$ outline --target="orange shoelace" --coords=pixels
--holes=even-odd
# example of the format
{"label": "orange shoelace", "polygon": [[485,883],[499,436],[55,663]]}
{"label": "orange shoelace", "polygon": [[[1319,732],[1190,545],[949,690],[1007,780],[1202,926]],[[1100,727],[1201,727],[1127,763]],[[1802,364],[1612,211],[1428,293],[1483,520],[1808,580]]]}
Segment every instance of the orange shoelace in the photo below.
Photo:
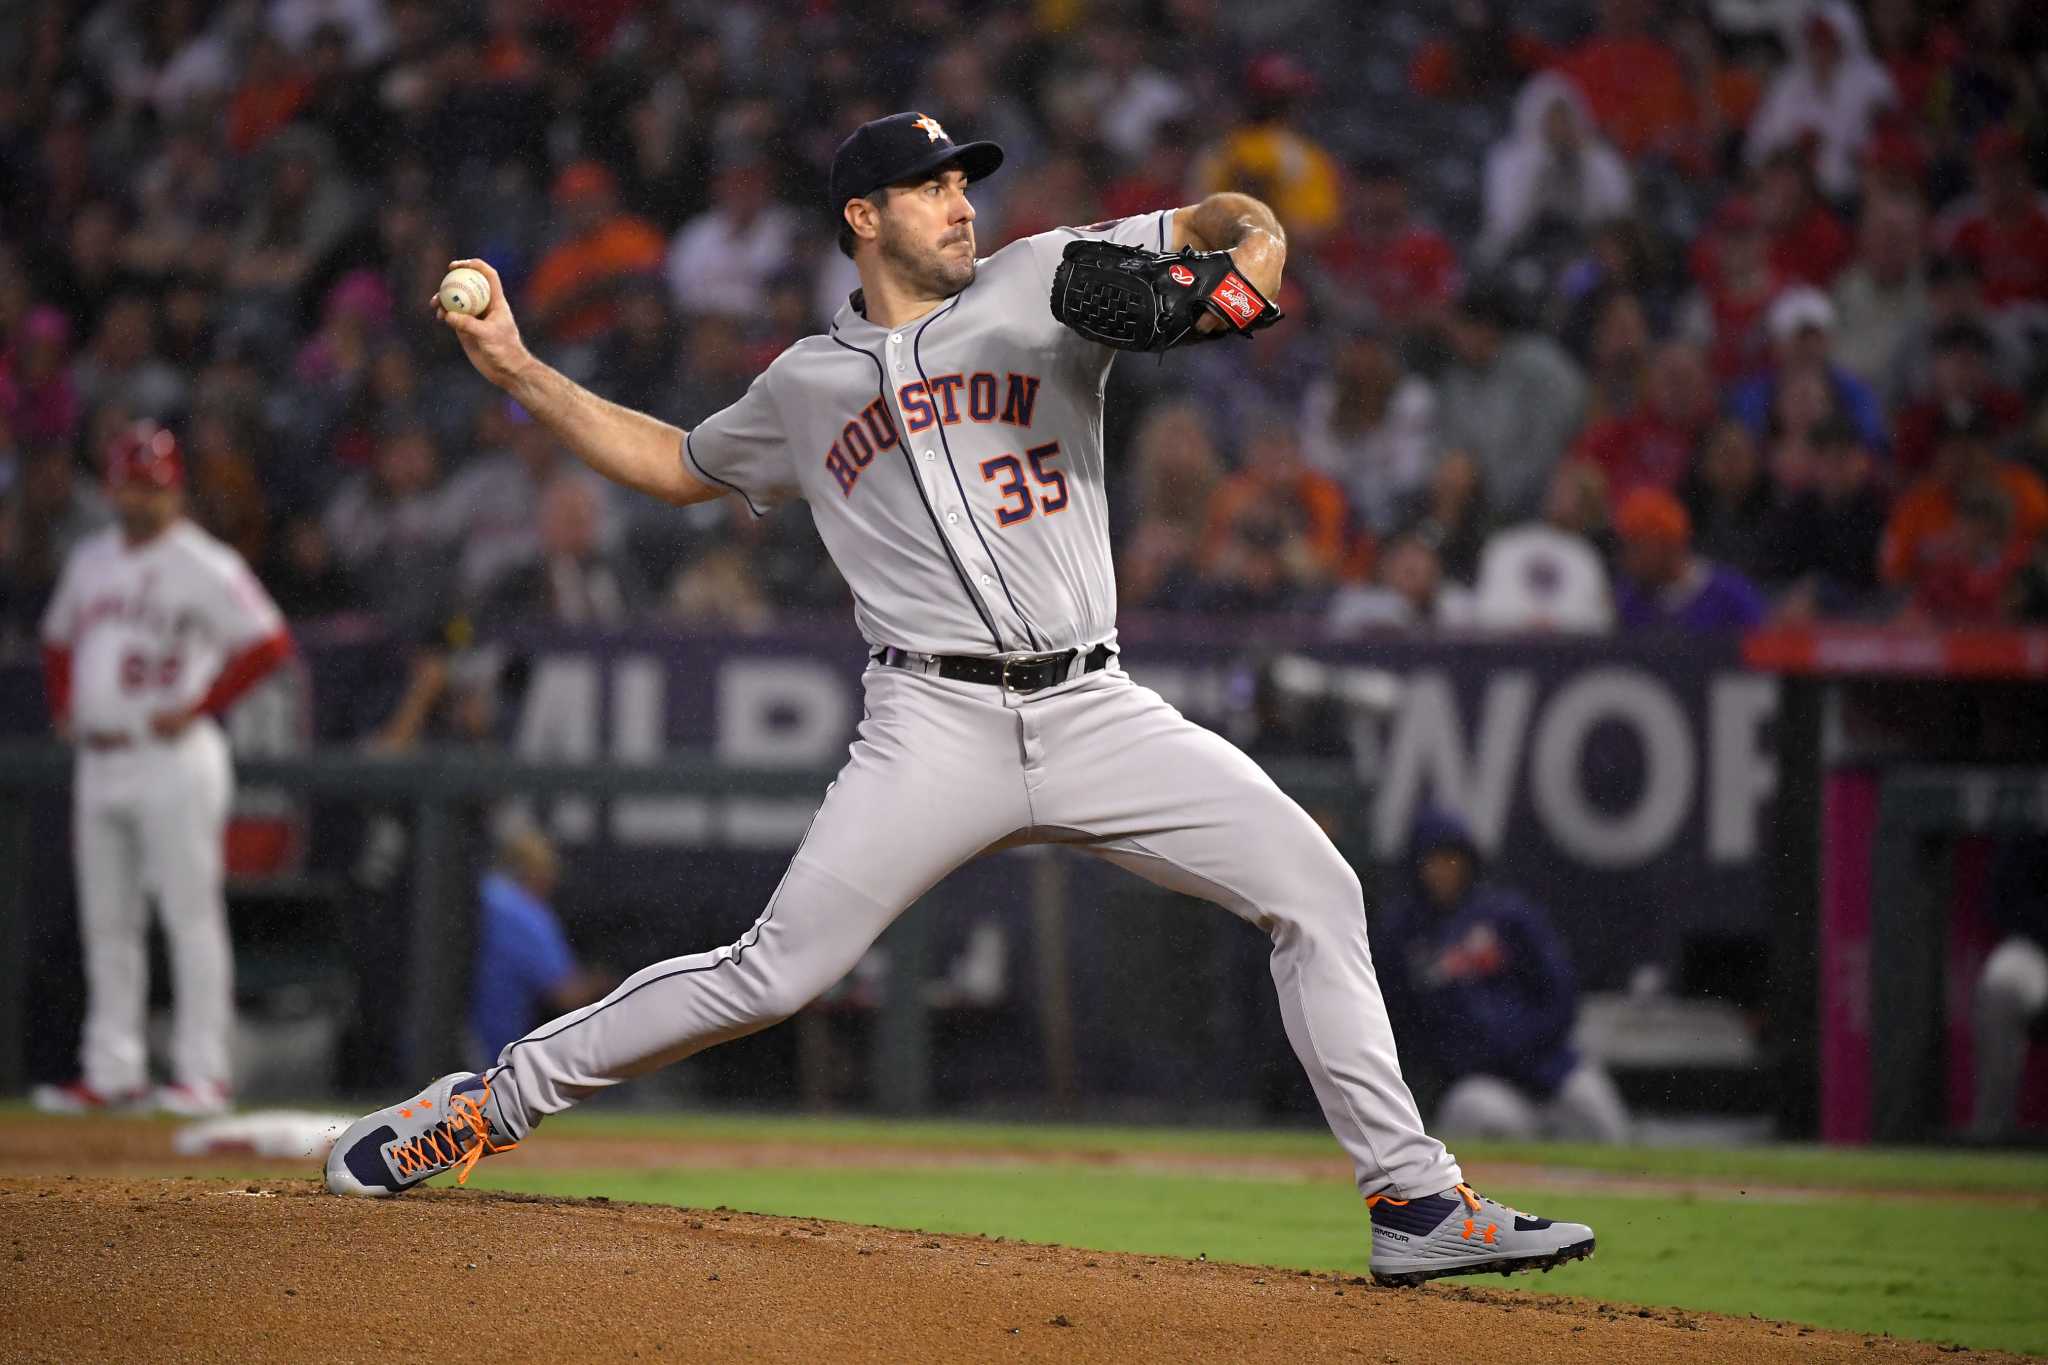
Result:
{"label": "orange shoelace", "polygon": [[[1463,1220],[1462,1237],[1468,1242],[1477,1234],[1485,1244],[1491,1245],[1495,1243],[1499,1225],[1489,1222],[1481,1229],[1475,1217],[1469,1216]],[[1481,1212],[1481,1204],[1477,1195],[1468,1185],[1461,1183],[1453,1187],[1466,1205],[1469,1214],[1475,1215]]]}
{"label": "orange shoelace", "polygon": [[518,1142],[492,1144],[490,1123],[482,1108],[490,1098],[490,1083],[486,1077],[481,1101],[466,1093],[450,1095],[448,1117],[414,1138],[391,1148],[390,1157],[402,1177],[425,1175],[449,1166],[459,1166],[458,1184],[465,1184],[471,1170],[482,1157],[515,1150]]}

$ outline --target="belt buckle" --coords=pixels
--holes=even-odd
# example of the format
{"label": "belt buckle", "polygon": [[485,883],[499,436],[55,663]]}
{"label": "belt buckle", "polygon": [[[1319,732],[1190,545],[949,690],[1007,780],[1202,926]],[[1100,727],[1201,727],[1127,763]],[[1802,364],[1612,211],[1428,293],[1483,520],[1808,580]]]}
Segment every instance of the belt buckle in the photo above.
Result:
{"label": "belt buckle", "polygon": [[1013,682],[1011,672],[1013,666],[1045,667],[1071,663],[1076,651],[1068,650],[1020,656],[1004,656],[1001,682],[1005,690],[1027,695],[1054,685],[1065,680],[1064,676],[1056,676],[1028,685]]}

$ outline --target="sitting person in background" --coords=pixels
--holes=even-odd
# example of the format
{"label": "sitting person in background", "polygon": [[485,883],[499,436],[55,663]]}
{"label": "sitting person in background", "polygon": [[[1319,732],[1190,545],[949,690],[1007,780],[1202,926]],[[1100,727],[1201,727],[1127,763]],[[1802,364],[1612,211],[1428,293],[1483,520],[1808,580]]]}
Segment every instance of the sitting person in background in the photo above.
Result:
{"label": "sitting person in background", "polygon": [[578,473],[564,471],[549,481],[540,494],[538,514],[539,552],[533,561],[507,575],[492,594],[485,613],[487,617],[579,626],[617,626],[640,612],[648,597],[645,588],[627,556],[604,549],[601,536],[603,512],[598,489]]}
{"label": "sitting person in background", "polygon": [[1703,442],[1697,461],[1678,491],[1693,526],[1693,544],[1700,555],[1725,564],[1754,579],[1762,577],[1769,563],[1771,523],[1778,496],[1770,472],[1766,470],[1757,444],[1743,423],[1731,420],[1719,424]]}
{"label": "sitting person in background", "polygon": [[[2048,528],[2048,484],[2026,467],[1998,457],[1994,445],[1996,430],[1989,413],[1970,407],[1945,416],[1937,434],[1931,471],[1906,489],[1897,502],[1884,537],[1879,564],[1886,583],[1916,591],[1928,585],[1935,593],[1924,605],[1949,598],[1971,576],[1996,567],[1997,556],[1986,562],[1986,535],[1994,521],[2005,521],[2005,539],[2020,547],[2030,547]],[[1964,494],[1971,494],[1971,512],[1965,516]]]}
{"label": "sitting person in background", "polygon": [[1414,56],[1408,71],[1409,84],[1416,93],[1436,98],[1479,101],[1505,95],[1552,62],[1556,55],[1551,45],[1532,32],[1511,23],[1508,6],[1496,0],[1452,0],[1441,32],[1424,43]]}
{"label": "sitting person in background", "polygon": [[1453,313],[1449,334],[1453,358],[1439,384],[1439,429],[1446,449],[1464,450],[1478,466],[1490,508],[1504,520],[1524,520],[1537,514],[1548,479],[1583,423],[1587,390],[1583,375],[1558,344],[1545,335],[1526,329],[1520,301],[1504,286],[1484,282],[1468,289]]}
{"label": "sitting person in background", "polygon": [[1694,632],[1741,630],[1756,626],[1765,616],[1766,602],[1756,587],[1740,573],[1694,554],[1690,519],[1682,504],[1670,493],[1640,487],[1622,500],[1615,517],[1623,579],[1617,593],[1617,616],[1623,629],[1676,629]]}
{"label": "sitting person in background", "polygon": [[413,629],[446,615],[451,600],[450,583],[456,551],[441,480],[441,451],[425,426],[406,426],[381,438],[371,465],[341,486],[322,514],[322,527],[337,563],[362,589],[364,605]]}
{"label": "sitting person in background", "polygon": [[1133,494],[1125,503],[1136,508],[1136,520],[1122,542],[1118,577],[1120,598],[1130,606],[1167,609],[1193,607],[1201,543],[1212,497],[1223,478],[1223,462],[1199,409],[1189,403],[1159,403],[1147,412],[1132,442]]}
{"label": "sitting person in background", "polygon": [[1326,631],[1338,638],[1376,629],[1460,628],[1472,624],[1472,592],[1458,583],[1447,581],[1436,549],[1426,538],[1411,532],[1389,541],[1380,555],[1375,583],[1344,588],[1333,597],[1326,620]]}
{"label": "sitting person in background", "polygon": [[2001,440],[2024,425],[2027,407],[2020,394],[1996,381],[1997,344],[1989,327],[1977,320],[1961,319],[1942,326],[1930,334],[1929,389],[1923,398],[1904,407],[1896,414],[1894,460],[1900,479],[1918,478],[1933,464],[1935,443],[1949,415],[1970,409],[1983,411],[1995,440]]}
{"label": "sitting person in background", "polygon": [[1474,580],[1483,546],[1495,523],[1479,466],[1469,453],[1460,449],[1447,452],[1437,465],[1404,525],[1404,531],[1421,537],[1435,549],[1447,577],[1468,584]]}
{"label": "sitting person in background", "polygon": [[666,246],[653,225],[619,209],[615,176],[600,162],[585,160],[566,166],[556,179],[551,194],[562,229],[556,242],[537,264],[526,290],[529,324],[536,334],[560,345],[593,342],[617,321],[618,293],[661,267]]}
{"label": "sitting person in background", "polygon": [[1440,1131],[1472,1137],[1526,1140],[1541,1138],[1621,1143],[1629,1137],[1630,1119],[1609,1075],[1595,1062],[1582,1058],[1569,1041],[1578,1006],[1575,976],[1567,948],[1544,910],[1511,888],[1481,880],[1483,861],[1469,828],[1453,814],[1432,811],[1418,819],[1409,851],[1413,888],[1374,937],[1381,976],[1405,1058],[1416,1059],[1449,1085],[1432,1120]]}
{"label": "sitting person in background", "polygon": [[1772,515],[1765,578],[1792,585],[1783,610],[1794,616],[1838,616],[1866,602],[1878,587],[1878,551],[1888,513],[1886,494],[1875,478],[1873,458],[1852,423],[1838,417],[1823,422],[1810,437],[1814,453],[1811,481]]}
{"label": "sitting person in background", "polygon": [[1376,321],[1398,332],[1420,325],[1440,325],[1460,279],[1457,250],[1435,229],[1417,219],[1411,212],[1408,179],[1398,163],[1388,158],[1368,158],[1356,166],[1347,195],[1348,211],[1336,233],[1320,247],[1317,258],[1337,286],[1370,301]]}
{"label": "sitting person in background", "polygon": [[540,832],[526,828],[508,835],[501,844],[496,867],[481,880],[469,1022],[481,1061],[487,1063],[534,1026],[600,999],[612,984],[579,964],[550,903],[561,879],[559,861],[553,846]]}
{"label": "sitting person in background", "polygon": [[1475,251],[1480,261],[1490,267],[1500,263],[1547,230],[1582,236],[1600,222],[1629,213],[1634,191],[1628,164],[1599,133],[1583,94],[1568,78],[1551,71],[1531,77],[1516,98],[1513,130],[1488,151],[1483,176],[1484,223]]}
{"label": "sitting person in background", "polygon": [[1669,489],[1677,487],[1716,414],[1717,396],[1704,350],[1690,342],[1676,341],[1659,346],[1648,362],[1641,401],[1633,407],[1593,422],[1579,438],[1574,455],[1597,466],[1605,477],[1610,498],[1619,499],[1640,485]]}
{"label": "sitting person in background", "polygon": [[1547,492],[1544,519],[1503,530],[1490,538],[1481,557],[1474,606],[1474,624],[1489,630],[1606,633],[1614,627],[1614,611],[1608,571],[1593,536],[1605,528],[1606,487],[1598,468],[1575,459],[1558,467]]}
{"label": "sitting person in background", "polygon": [[1838,325],[1833,304],[1825,294],[1808,286],[1796,286],[1781,293],[1768,309],[1767,324],[1771,345],[1771,367],[1741,384],[1731,396],[1730,407],[1761,439],[1768,433],[1784,389],[1808,380],[1822,384],[1831,398],[1831,406],[1853,420],[1871,449],[1882,451],[1889,447],[1883,414],[1872,389],[1834,361],[1833,351]]}
{"label": "sitting person in background", "polygon": [[2033,542],[2014,534],[2014,510],[2010,496],[1994,482],[1980,480],[1964,485],[1955,496],[1956,516],[1952,532],[1944,540],[1942,552],[1923,564],[1913,583],[1905,617],[1937,626],[1990,625],[2010,620],[2019,581],[2032,558]]}
{"label": "sitting person in background", "polygon": [[1374,330],[1359,329],[1339,341],[1330,374],[1309,386],[1301,418],[1302,447],[1308,464],[1341,483],[1364,530],[1377,539],[1392,534],[1402,509],[1425,486],[1436,458],[1436,397],[1424,378],[1405,371],[1391,338]]}
{"label": "sitting person in background", "polygon": [[[1237,604],[1285,605],[1268,599],[1285,582],[1297,590],[1323,587],[1352,568],[1349,508],[1338,483],[1307,465],[1292,425],[1278,419],[1260,423],[1249,445],[1243,470],[1225,479],[1212,496],[1200,554],[1203,576]],[[1263,567],[1271,551],[1279,552],[1285,570],[1273,581]]]}

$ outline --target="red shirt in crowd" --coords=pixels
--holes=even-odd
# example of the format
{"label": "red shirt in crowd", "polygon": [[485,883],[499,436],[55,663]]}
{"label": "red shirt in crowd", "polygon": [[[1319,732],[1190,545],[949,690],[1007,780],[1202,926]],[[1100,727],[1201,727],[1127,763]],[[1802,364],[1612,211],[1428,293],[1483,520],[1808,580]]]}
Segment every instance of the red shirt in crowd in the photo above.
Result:
{"label": "red shirt in crowd", "polygon": [[[1447,38],[1434,38],[1425,43],[1416,53],[1409,70],[1409,82],[1415,93],[1442,98],[1473,94],[1469,74],[1464,70],[1457,43]],[[1540,38],[1524,32],[1515,32],[1507,39],[1509,63],[1518,74],[1526,76],[1550,65],[1555,55],[1554,50]]]}
{"label": "red shirt in crowd", "polygon": [[1993,218],[1979,199],[1967,200],[1948,217],[1942,236],[1946,250],[1973,261],[1981,274],[1985,304],[1994,308],[2022,301],[2048,301],[2048,197],[2035,197],[2017,220],[2001,221]]}
{"label": "red shirt in crowd", "polygon": [[1686,472],[1699,436],[1698,431],[1674,425],[1654,413],[1642,409],[1596,421],[1580,438],[1574,456],[1590,462],[1604,473],[1611,503],[1616,504],[1635,488],[1647,486],[1672,492]]}
{"label": "red shirt in crowd", "polygon": [[[1894,422],[1893,459],[1898,475],[1908,479],[1923,475],[1932,463],[1943,414],[1940,404],[1932,399],[1924,399],[1899,410]],[[1974,396],[1974,401],[1995,424],[1998,438],[2002,438],[2019,428],[2026,416],[2025,402],[2018,393],[1993,384]]]}
{"label": "red shirt in crowd", "polygon": [[1573,81],[1586,97],[1600,130],[1629,158],[1674,146],[1683,140],[1694,116],[1694,102],[1678,58],[1667,45],[1647,35],[1590,38],[1570,49],[1555,66],[1558,71]]}
{"label": "red shirt in crowd", "polygon": [[1850,233],[1832,211],[1817,202],[1800,219],[1771,235],[1770,259],[1778,272],[1789,280],[1825,289],[1853,258],[1854,246]]}
{"label": "red shirt in crowd", "polygon": [[1345,227],[1318,248],[1317,255],[1336,281],[1369,297],[1383,321],[1397,326],[1413,320],[1420,312],[1447,305],[1459,286],[1460,268],[1456,251],[1444,237],[1427,227],[1412,224],[1388,239],[1369,239]]}

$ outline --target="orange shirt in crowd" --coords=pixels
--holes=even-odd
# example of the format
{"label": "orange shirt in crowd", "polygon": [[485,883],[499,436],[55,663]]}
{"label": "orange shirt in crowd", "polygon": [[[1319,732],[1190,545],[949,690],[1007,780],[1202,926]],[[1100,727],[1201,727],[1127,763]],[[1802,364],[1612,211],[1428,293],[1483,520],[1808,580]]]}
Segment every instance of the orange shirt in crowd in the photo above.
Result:
{"label": "orange shirt in crowd", "polygon": [[1319,472],[1305,469],[1284,478],[1277,486],[1271,479],[1251,470],[1228,477],[1213,494],[1199,554],[1204,565],[1214,563],[1226,546],[1238,517],[1246,508],[1278,491],[1290,499],[1301,515],[1300,528],[1317,564],[1329,575],[1346,574],[1359,563],[1350,553],[1348,504],[1339,484]]}
{"label": "orange shirt in crowd", "polygon": [[[620,277],[658,271],[665,256],[665,241],[652,226],[627,214],[611,218],[590,235],[562,243],[544,256],[527,286],[527,300],[536,315],[547,319],[547,333],[562,344],[587,341],[613,326],[616,310],[614,299],[598,293],[585,302],[571,306],[571,301],[580,293]],[[570,309],[557,317],[551,311],[559,305]]]}
{"label": "orange shirt in crowd", "polygon": [[[1881,569],[1886,582],[1898,584],[1914,580],[1925,566],[1940,560],[1944,542],[1957,530],[1958,510],[1953,488],[1946,481],[1929,477],[1910,485],[1895,507],[1881,547]],[[2013,513],[2012,536],[2016,542],[2030,543],[2048,530],[2048,484],[2025,467],[2009,461],[1999,461],[1991,476],[2008,498]]]}

